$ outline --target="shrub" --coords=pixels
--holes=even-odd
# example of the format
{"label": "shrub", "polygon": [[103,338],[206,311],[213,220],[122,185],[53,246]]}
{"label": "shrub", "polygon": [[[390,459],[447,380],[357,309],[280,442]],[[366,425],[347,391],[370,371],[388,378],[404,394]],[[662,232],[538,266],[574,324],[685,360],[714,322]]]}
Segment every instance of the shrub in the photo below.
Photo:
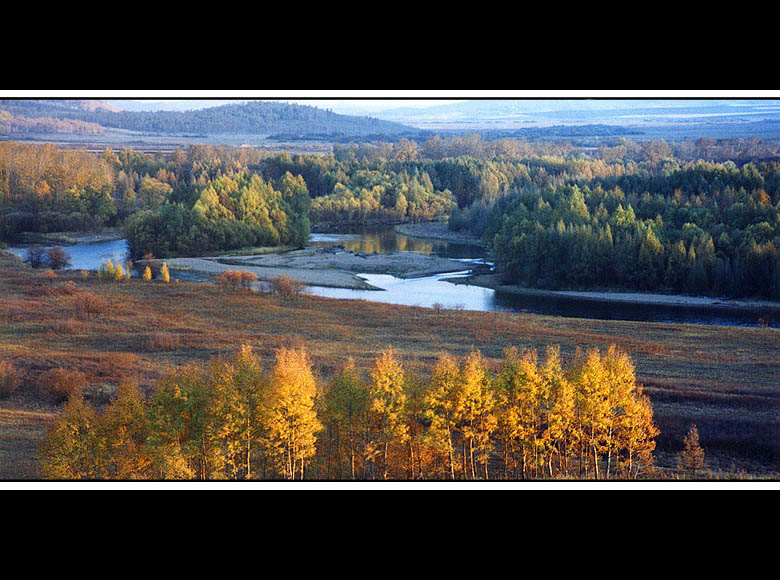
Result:
{"label": "shrub", "polygon": [[152,351],[162,351],[175,350],[180,347],[181,341],[178,335],[167,333],[159,332],[149,336],[147,343],[148,349]]}
{"label": "shrub", "polygon": [[25,260],[34,268],[39,268],[46,264],[47,259],[46,256],[46,251],[39,245],[34,245],[28,248],[25,256]]}
{"label": "shrub", "polygon": [[89,320],[108,311],[108,304],[100,297],[94,294],[86,292],[78,296],[74,302],[75,317],[79,320]]}
{"label": "shrub", "polygon": [[0,361],[0,398],[4,398],[10,396],[18,387],[20,383],[20,377],[18,372],[13,365],[13,364],[8,361]]}
{"label": "shrub", "polygon": [[235,271],[231,270],[227,270],[222,272],[215,276],[215,282],[221,287],[235,287]]}
{"label": "shrub", "polygon": [[299,296],[303,291],[305,287],[304,283],[289,276],[285,275],[282,275],[269,279],[269,285],[271,292],[279,295],[284,298],[293,298]]}
{"label": "shrub", "polygon": [[79,371],[60,368],[53,368],[41,374],[39,378],[39,386],[43,395],[52,399],[56,402],[61,402],[74,396],[81,395],[87,386],[87,379],[85,374]]}
{"label": "shrub", "polygon": [[106,279],[110,280],[115,278],[116,274],[116,270],[113,263],[110,259],[101,265],[98,271],[98,278],[102,280]]}
{"label": "shrub", "polygon": [[84,325],[80,322],[72,318],[65,320],[58,320],[51,322],[48,326],[47,333],[62,335],[72,335],[79,334],[85,331]]}
{"label": "shrub", "polygon": [[257,275],[252,272],[246,271],[239,271],[241,286],[246,289],[250,291],[252,282],[256,282],[258,279]]}
{"label": "shrub", "polygon": [[249,290],[251,287],[252,282],[256,282],[258,279],[257,275],[248,271],[244,271],[226,270],[215,276],[215,281],[222,287],[229,287],[235,289],[240,287]]}
{"label": "shrub", "polygon": [[162,264],[161,262],[155,259],[153,253],[148,253],[144,255],[142,260],[135,263],[140,267],[142,265],[149,268],[151,271],[153,278],[159,277],[161,272]]}
{"label": "shrub", "polygon": [[684,441],[684,448],[677,456],[677,467],[679,471],[695,474],[706,466],[704,451],[701,447],[697,428],[695,424],[690,427]]}
{"label": "shrub", "polygon": [[118,384],[124,380],[132,374],[134,370],[134,366],[138,360],[138,356],[132,353],[112,351],[102,356],[95,370],[98,375],[106,381]]}
{"label": "shrub", "polygon": [[59,246],[51,247],[46,253],[48,265],[54,270],[66,268],[71,265],[71,256]]}

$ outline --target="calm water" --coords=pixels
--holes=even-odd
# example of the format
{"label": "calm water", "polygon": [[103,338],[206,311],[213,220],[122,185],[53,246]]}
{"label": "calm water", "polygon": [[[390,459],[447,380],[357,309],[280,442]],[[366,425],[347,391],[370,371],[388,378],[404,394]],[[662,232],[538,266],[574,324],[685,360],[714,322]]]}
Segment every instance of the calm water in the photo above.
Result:
{"label": "calm water", "polygon": [[[375,291],[317,287],[308,287],[308,293],[319,296],[346,299],[358,299],[413,306],[432,307],[439,305],[443,308],[488,311],[508,311],[583,318],[725,325],[758,326],[760,316],[768,317],[770,326],[780,328],[780,319],[749,311],[724,312],[709,308],[682,308],[594,302],[574,298],[519,296],[471,285],[450,283],[445,279],[467,274],[470,263],[490,263],[486,258],[484,248],[477,246],[411,238],[395,233],[391,227],[387,229],[333,234],[311,234],[310,245],[322,247],[339,245],[350,251],[365,253],[412,252],[455,259],[464,262],[464,272],[441,274],[422,278],[402,279],[389,275],[371,274],[358,274],[370,284],[384,291]],[[71,269],[97,270],[107,259],[124,264],[128,258],[128,247],[125,239],[108,242],[75,245],[63,247],[72,257]],[[173,271],[171,277],[184,281],[204,281],[204,277],[190,273]],[[16,247],[7,249],[20,257],[25,257],[26,247]]]}
{"label": "calm water", "polygon": [[391,228],[385,228],[348,233],[313,233],[310,237],[310,245],[320,247],[339,245],[350,251],[369,254],[380,253],[407,252],[457,259],[471,260],[484,258],[485,250],[480,246],[435,240],[424,240],[413,238],[397,233]]}
{"label": "calm water", "polygon": [[[70,269],[82,270],[97,270],[105,262],[109,260],[123,264],[129,260],[129,248],[126,240],[122,239],[113,241],[62,246],[65,251],[71,255],[71,264]],[[24,259],[28,248],[24,247],[10,247],[6,249]],[[49,246],[44,246],[47,250]]]}
{"label": "calm water", "polygon": [[[682,308],[670,306],[653,306],[597,302],[565,297],[548,297],[520,296],[466,284],[453,284],[445,280],[457,276],[454,272],[416,279],[401,279],[388,275],[360,274],[369,284],[384,289],[384,292],[317,287],[309,287],[308,292],[317,296],[374,301],[413,306],[454,308],[469,310],[525,312],[558,316],[612,320],[632,320],[650,322],[690,323],[724,325],[757,326],[761,315],[768,320],[770,327],[780,327],[780,320],[773,320],[771,316],[750,311],[724,311],[710,308]],[[486,258],[484,247],[412,238],[395,233],[391,228],[378,231],[367,231],[333,234],[311,234],[311,244],[320,247],[342,245],[347,250],[366,253],[379,253],[405,251],[439,256],[462,261],[467,269],[470,262],[491,264]]]}

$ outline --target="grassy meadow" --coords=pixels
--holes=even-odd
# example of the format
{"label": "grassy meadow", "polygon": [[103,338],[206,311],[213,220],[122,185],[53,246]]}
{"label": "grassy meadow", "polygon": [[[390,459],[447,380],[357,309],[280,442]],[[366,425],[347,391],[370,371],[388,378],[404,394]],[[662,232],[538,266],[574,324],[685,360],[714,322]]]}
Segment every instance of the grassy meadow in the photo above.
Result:
{"label": "grassy meadow", "polygon": [[85,277],[79,271],[59,271],[54,280],[0,251],[0,361],[8,361],[19,374],[15,390],[0,400],[0,479],[38,479],[35,454],[49,424],[63,408],[40,393],[39,376],[56,366],[83,372],[90,386],[86,396],[95,404],[107,401],[118,383],[129,378],[148,388],[163,374],[192,361],[205,362],[218,355],[231,355],[247,343],[270,364],[279,346],[306,346],[319,377],[326,379],[349,356],[366,372],[380,353],[392,344],[409,370],[429,369],[443,350],[460,357],[477,348],[495,364],[508,346],[543,350],[549,344],[559,345],[566,360],[578,349],[616,345],[628,352],[636,367],[637,377],[652,401],[656,423],[660,429],[655,456],[657,465],[671,467],[690,425],[696,423],[710,468],[717,472],[774,478],[780,470],[780,357],[780,329],[573,319],[530,314],[440,310],[303,296],[294,299],[243,290],[227,290],[211,284],[173,283],[135,279],[119,282],[98,280],[94,272]]}

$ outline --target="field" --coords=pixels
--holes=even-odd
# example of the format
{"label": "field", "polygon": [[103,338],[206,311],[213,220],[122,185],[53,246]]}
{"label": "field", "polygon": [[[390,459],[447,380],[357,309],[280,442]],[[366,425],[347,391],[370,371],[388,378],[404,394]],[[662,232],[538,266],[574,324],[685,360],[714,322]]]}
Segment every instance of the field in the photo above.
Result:
{"label": "field", "polygon": [[[55,281],[48,280],[42,271],[31,270],[10,255],[0,252],[0,361],[9,361],[19,373],[19,387],[0,402],[0,479],[37,479],[35,451],[48,425],[62,409],[38,394],[39,375],[54,367],[76,369],[88,375],[90,400],[104,402],[119,381],[133,377],[143,386],[151,386],[158,376],[188,362],[232,354],[245,342],[269,362],[280,346],[306,345],[319,376],[326,379],[339,363],[352,356],[359,368],[368,369],[378,354],[390,344],[399,351],[407,369],[428,368],[442,350],[461,356],[476,348],[494,362],[508,346],[543,350],[546,345],[559,344],[566,360],[578,348],[620,346],[632,356],[638,377],[652,401],[660,433],[655,461],[669,468],[691,423],[696,423],[711,470],[775,479],[780,469],[780,360],[777,356],[780,340],[779,329],[588,320],[527,314],[440,310],[304,296],[292,300],[257,292],[221,289],[215,285],[135,280],[108,282],[75,271],[59,272]],[[94,296],[91,307],[85,307],[85,297]]]}

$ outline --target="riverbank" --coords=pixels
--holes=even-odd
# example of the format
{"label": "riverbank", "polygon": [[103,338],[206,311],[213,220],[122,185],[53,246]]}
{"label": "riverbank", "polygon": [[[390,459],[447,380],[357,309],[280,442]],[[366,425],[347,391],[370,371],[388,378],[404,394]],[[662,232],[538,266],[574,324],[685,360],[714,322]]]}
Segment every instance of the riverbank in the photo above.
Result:
{"label": "riverbank", "polygon": [[463,232],[453,231],[449,230],[447,222],[437,221],[439,222],[421,222],[400,224],[393,227],[396,232],[405,236],[422,239],[436,240],[459,244],[466,244],[488,248],[489,244],[479,238]]}
{"label": "riverbank", "polygon": [[674,295],[634,292],[578,291],[559,291],[528,288],[516,285],[504,284],[499,274],[482,274],[468,277],[448,279],[452,284],[467,284],[490,288],[496,291],[509,294],[539,297],[551,297],[583,301],[686,308],[698,308],[750,311],[780,314],[780,302],[757,299],[729,299],[701,296]]}
{"label": "riverbank", "polygon": [[123,239],[123,233],[118,229],[109,229],[101,232],[58,232],[46,233],[26,232],[22,234],[22,242],[25,244],[38,244],[48,246],[58,245],[65,246],[83,244],[102,243],[116,241]]}
{"label": "riverbank", "polygon": [[415,278],[444,273],[462,272],[465,268],[462,262],[439,257],[400,252],[385,254],[368,254],[346,250],[338,246],[325,248],[313,247],[297,250],[259,255],[226,255],[215,257],[177,258],[166,260],[169,269],[212,275],[231,269],[239,269],[249,271],[257,275],[259,280],[266,281],[281,275],[287,275],[309,286],[317,286],[369,290],[382,290],[361,279],[357,274],[389,274],[399,278]]}

